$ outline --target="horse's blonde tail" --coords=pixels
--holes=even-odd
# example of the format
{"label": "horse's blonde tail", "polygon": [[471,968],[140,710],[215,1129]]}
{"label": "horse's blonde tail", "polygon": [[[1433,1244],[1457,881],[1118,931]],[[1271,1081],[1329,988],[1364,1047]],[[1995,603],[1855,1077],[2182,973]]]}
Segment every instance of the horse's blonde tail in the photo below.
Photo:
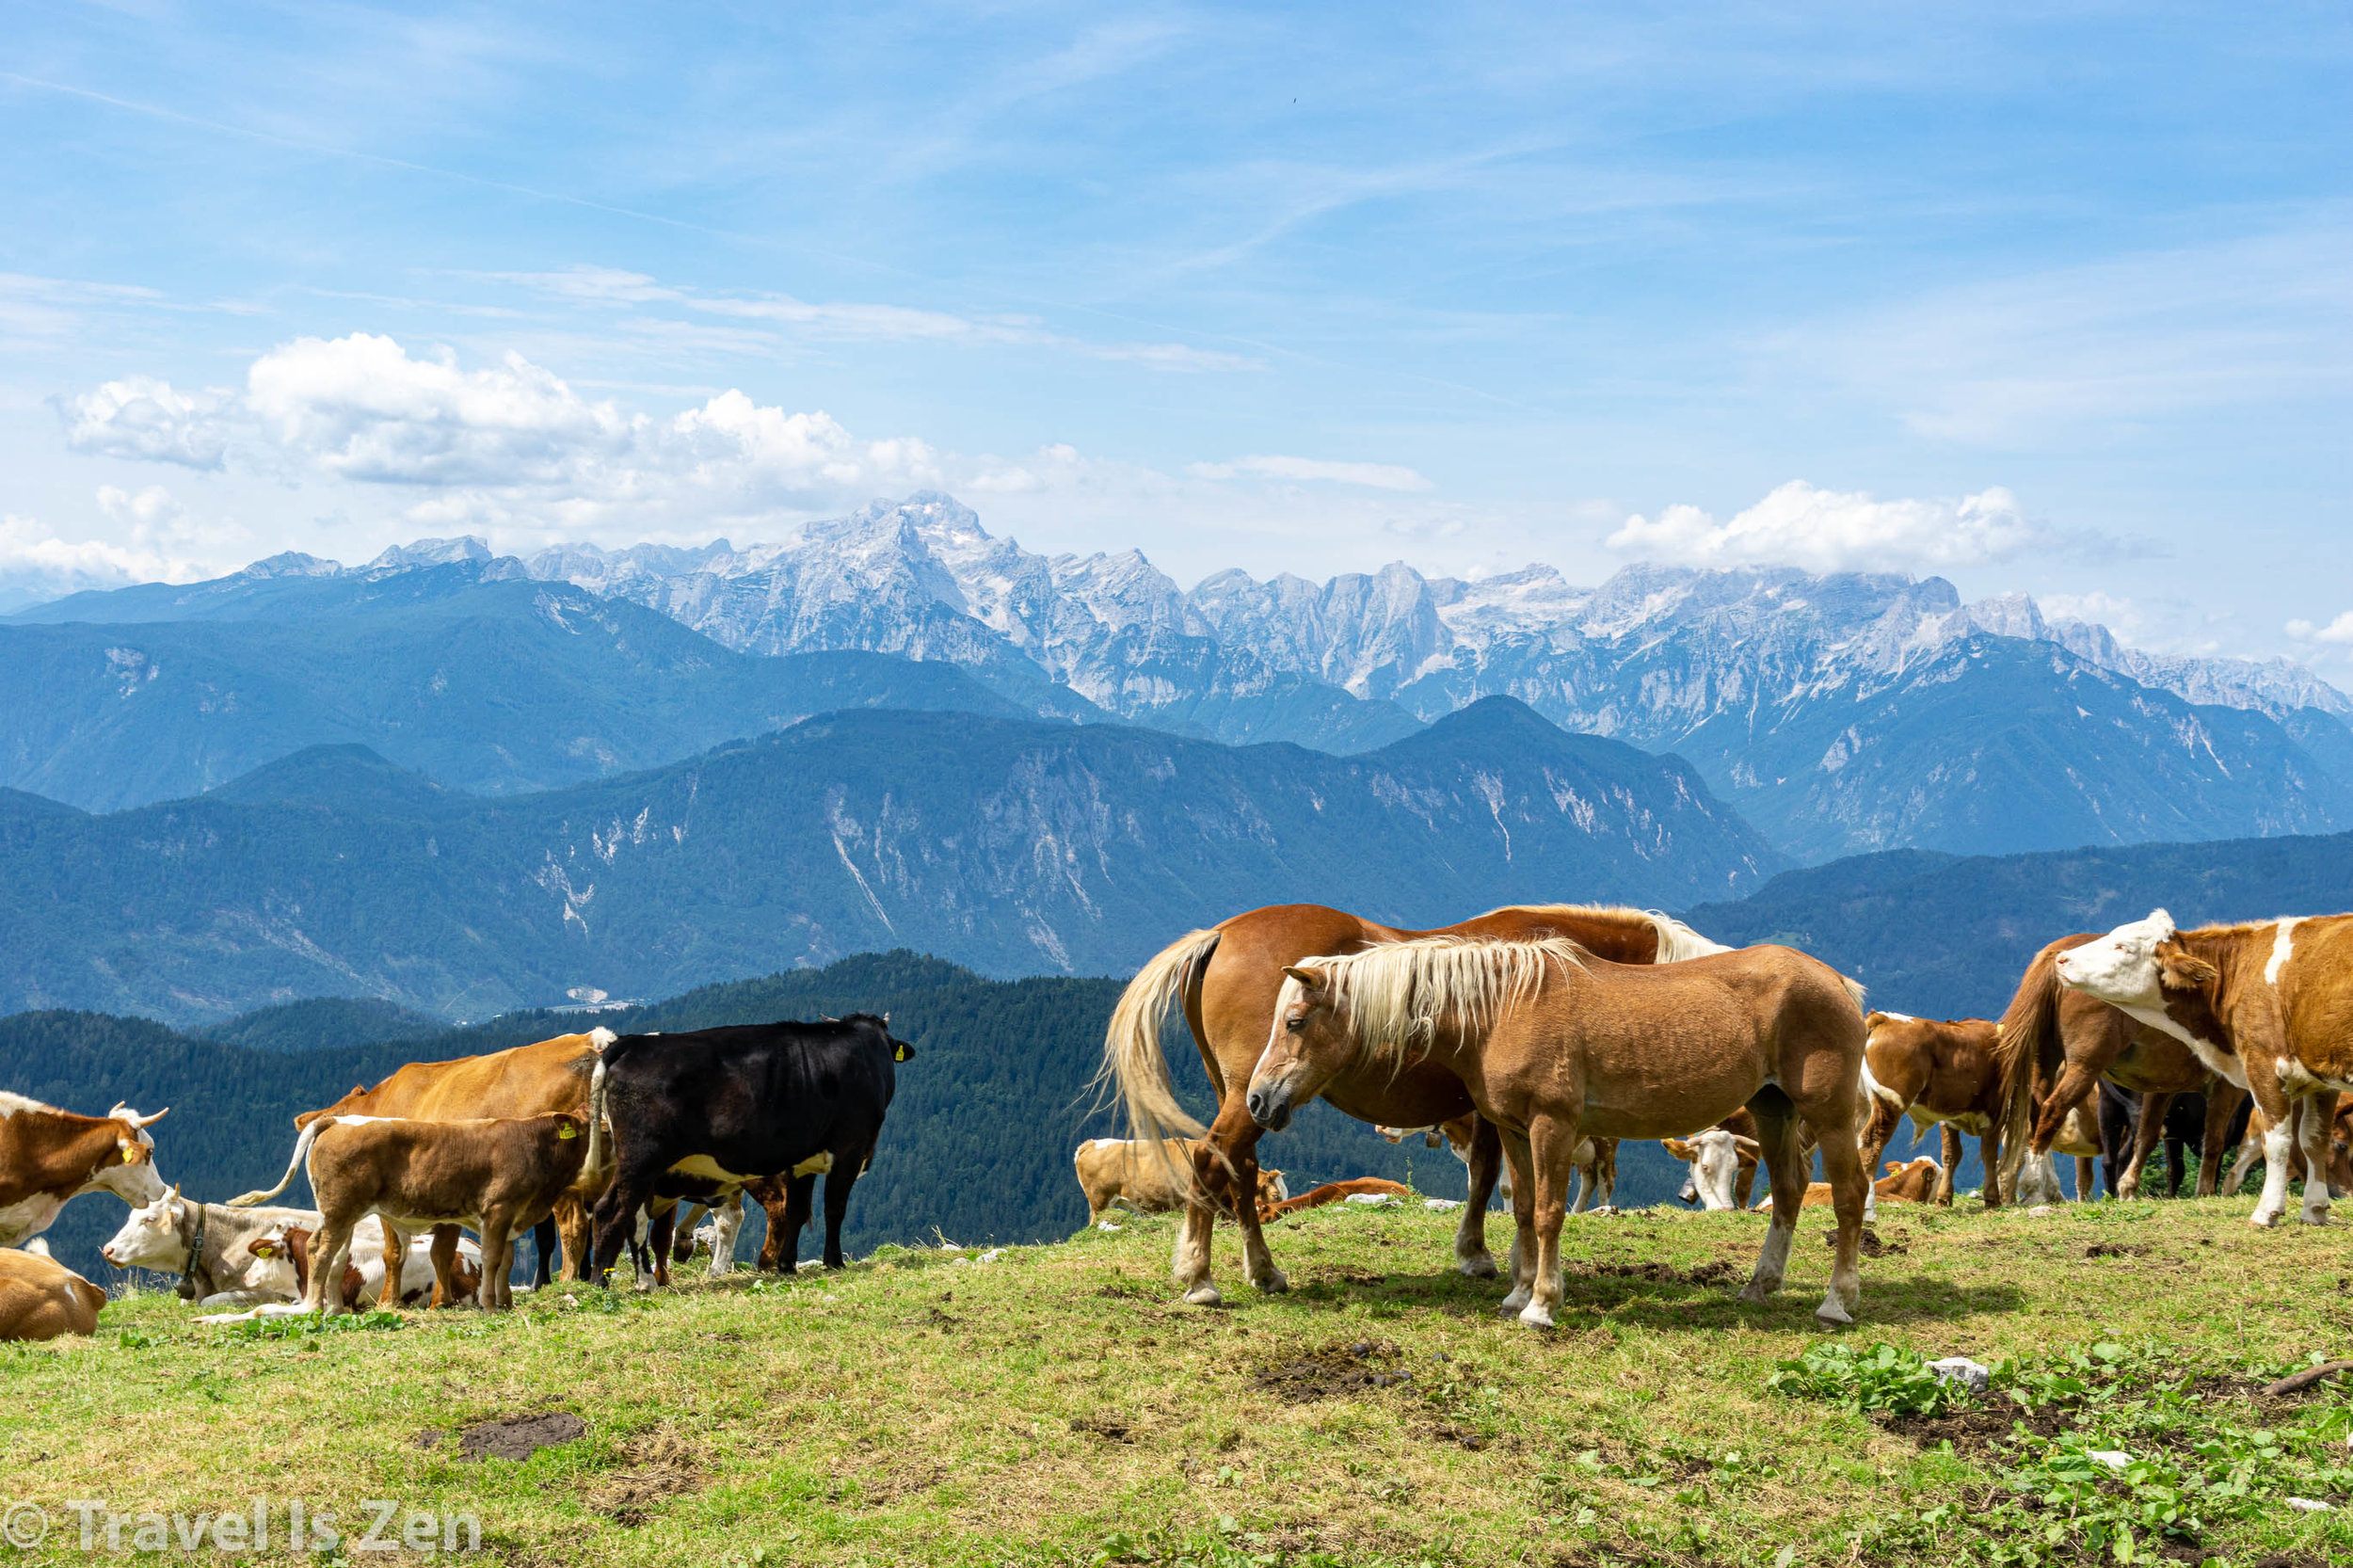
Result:
{"label": "horse's blonde tail", "polygon": [[250,1192],[230,1200],[227,1206],[240,1208],[255,1207],[282,1193],[291,1183],[296,1171],[301,1168],[308,1153],[318,1135],[326,1128],[335,1124],[336,1117],[322,1115],[313,1119],[299,1135],[287,1169],[275,1187],[263,1191]]}
{"label": "horse's blonde tail", "polygon": [[1661,965],[1733,951],[1725,945],[1707,938],[1684,922],[1658,910],[1642,911],[1657,934],[1657,949],[1653,963]]}
{"label": "horse's blonde tail", "polygon": [[1997,1024],[1994,1055],[1999,1073],[1996,1122],[2000,1136],[1999,1178],[2002,1188],[2014,1190],[2032,1130],[2035,1091],[2038,1079],[2057,1066],[2062,1047],[2057,1025],[2059,992],[2056,964],[2057,943],[2041,951],[2029,965],[2011,1001]]}
{"label": "horse's blonde tail", "polygon": [[1107,1027],[1103,1063],[1093,1081],[1099,1100],[1116,1095],[1124,1109],[1130,1134],[1157,1151],[1170,1135],[1201,1136],[1207,1129],[1182,1108],[1176,1096],[1161,1044],[1162,1030],[1172,1008],[1182,999],[1223,937],[1215,928],[1193,931],[1166,947],[1143,967],[1121,994]]}

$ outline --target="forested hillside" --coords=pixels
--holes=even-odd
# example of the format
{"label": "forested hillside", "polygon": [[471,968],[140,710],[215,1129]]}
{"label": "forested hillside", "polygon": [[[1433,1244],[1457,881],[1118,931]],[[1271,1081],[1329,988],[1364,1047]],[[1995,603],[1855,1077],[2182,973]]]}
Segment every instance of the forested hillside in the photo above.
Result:
{"label": "forested hillside", "polygon": [[[293,1144],[292,1118],[403,1064],[480,1053],[600,1023],[617,1030],[668,1031],[864,1010],[890,1014],[892,1032],[917,1045],[918,1057],[902,1070],[880,1156],[856,1191],[848,1237],[853,1250],[944,1235],[963,1242],[1037,1240],[1069,1235],[1086,1217],[1069,1163],[1079,1141],[1115,1130],[1087,1090],[1119,981],[1082,979],[987,980],[938,960],[898,952],[695,991],[651,1006],[584,1015],[525,1014],[425,1038],[303,1048],[282,1030],[271,1031],[269,1051],[183,1036],[152,1021],[83,1013],[31,1013],[0,1019],[0,1087],[79,1111],[101,1113],[120,1099],[146,1112],[171,1107],[156,1129],[159,1170],[191,1195],[216,1201],[277,1180]],[[1262,1146],[1265,1160],[1289,1174],[1295,1189],[1351,1175],[1409,1176],[1424,1192],[1460,1196],[1462,1166],[1447,1151],[1388,1144],[1362,1125],[1318,1103]],[[73,1201],[49,1236],[59,1256],[100,1280],[108,1275],[95,1250],[124,1218],[123,1204],[103,1192]],[[1672,1178],[1655,1144],[1628,1152],[1629,1196],[1643,1202],[1662,1196]],[[1205,1112],[1212,1105],[1195,1053],[1179,1031],[1169,1054],[1187,1101]]]}
{"label": "forested hillside", "polygon": [[2164,906],[2181,925],[2353,910],[2353,833],[2327,836],[2093,848],[2048,854],[1961,857],[1916,850],[1859,856],[1777,876],[1747,900],[1694,906],[1688,919],[1714,938],[1735,944],[1778,941],[1803,948],[1869,984],[1874,1005],[1927,1016],[1995,1016],[2008,1001],[2027,960],[2047,941],[2073,932],[2107,930]]}

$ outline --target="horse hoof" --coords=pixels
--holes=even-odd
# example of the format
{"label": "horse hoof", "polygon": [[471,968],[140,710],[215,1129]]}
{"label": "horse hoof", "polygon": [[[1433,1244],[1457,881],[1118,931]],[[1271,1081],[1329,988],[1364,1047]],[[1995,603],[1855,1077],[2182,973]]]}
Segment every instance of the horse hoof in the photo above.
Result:
{"label": "horse hoof", "polygon": [[1531,1292],[1524,1288],[1515,1288],[1497,1304],[1498,1315],[1509,1317],[1515,1315],[1531,1302]]}
{"label": "horse hoof", "polygon": [[1470,1278],[1488,1279],[1497,1277],[1499,1271],[1491,1255],[1481,1253],[1475,1256],[1458,1259],[1458,1269],[1461,1273]]}
{"label": "horse hoof", "polygon": [[1278,1269],[1271,1268],[1265,1274],[1252,1282],[1260,1292],[1268,1294],[1287,1293],[1289,1288],[1287,1276]]}
{"label": "horse hoof", "polygon": [[1552,1329],[1555,1325],[1554,1318],[1550,1311],[1540,1304],[1531,1301],[1517,1316],[1517,1320],[1523,1326],[1534,1329]]}
{"label": "horse hoof", "polygon": [[2249,1224],[2258,1229],[2267,1229],[2277,1225],[2279,1215],[2269,1215],[2259,1212],[2250,1217]]}
{"label": "horse hoof", "polygon": [[2319,1226],[2330,1224],[2329,1211],[2325,1209],[2319,1210],[2307,1210],[2299,1217],[2304,1224]]}
{"label": "horse hoof", "polygon": [[1827,1300],[1817,1309],[1816,1318],[1826,1324],[1848,1325],[1852,1323],[1853,1318],[1846,1306],[1833,1300]]}
{"label": "horse hoof", "polygon": [[1743,1303],[1761,1304],[1769,1300],[1775,1289],[1759,1282],[1753,1281],[1738,1292],[1737,1300]]}
{"label": "horse hoof", "polygon": [[1204,1282],[1193,1287],[1186,1292],[1184,1299],[1187,1304],[1198,1306],[1214,1306],[1222,1304],[1222,1295],[1212,1284]]}

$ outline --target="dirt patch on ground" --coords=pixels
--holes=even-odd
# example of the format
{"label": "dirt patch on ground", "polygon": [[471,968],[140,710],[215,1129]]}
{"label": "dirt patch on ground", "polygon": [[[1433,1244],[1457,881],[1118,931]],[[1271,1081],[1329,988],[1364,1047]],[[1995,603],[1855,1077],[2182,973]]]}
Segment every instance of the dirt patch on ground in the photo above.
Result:
{"label": "dirt patch on ground", "polygon": [[[1862,1256],[1873,1258],[1909,1253],[1911,1240],[1901,1233],[1883,1240],[1871,1225],[1865,1225],[1861,1232],[1859,1249]],[[1835,1230],[1824,1233],[1823,1240],[1827,1247],[1835,1248],[1837,1240]]]}
{"label": "dirt patch on ground", "polygon": [[632,1528],[644,1523],[663,1500],[700,1490],[708,1476],[696,1448],[671,1431],[662,1430],[630,1438],[619,1448],[620,1468],[590,1489],[586,1499],[591,1510]]}
{"label": "dirt patch on ground", "polygon": [[1411,1382],[1413,1374],[1401,1367],[1401,1353],[1394,1342],[1337,1342],[1311,1350],[1285,1354],[1261,1366],[1253,1378],[1258,1387],[1289,1402],[1305,1402],[1321,1399],[1354,1395]]}
{"label": "dirt patch on ground", "polygon": [[1939,1416],[1899,1416],[1881,1417],[1881,1426],[1927,1449],[1950,1440],[1957,1455],[1983,1455],[1996,1441],[2009,1438],[2019,1425],[2038,1435],[2051,1438],[2073,1428],[2067,1414],[2052,1406],[2025,1407],[1998,1389]]}
{"label": "dirt patch on ground", "polygon": [[2147,1255],[2151,1250],[2149,1246],[2109,1242],[2099,1242],[2087,1245],[2084,1256],[2089,1258],[2136,1256]]}
{"label": "dirt patch on ground", "polygon": [[1680,1270],[1665,1262],[1654,1259],[1640,1262],[1617,1263],[1607,1262],[1588,1264],[1572,1271],[1590,1277],[1625,1278],[1663,1284],[1676,1284],[1705,1287],[1729,1283],[1738,1276],[1735,1265],[1721,1260],[1712,1261],[1689,1270]]}
{"label": "dirt patch on ground", "polygon": [[1129,1443],[1133,1441],[1131,1427],[1126,1417],[1114,1412],[1103,1411],[1071,1418],[1070,1427],[1073,1432],[1090,1434],[1110,1442]]}
{"label": "dirt patch on ground", "polygon": [[1372,1287],[1385,1284],[1385,1275],[1354,1267],[1321,1270],[1314,1280],[1318,1284]]}
{"label": "dirt patch on ground", "polygon": [[568,1412],[552,1411],[489,1420],[465,1428],[458,1440],[461,1460],[503,1459],[522,1462],[541,1448],[575,1441],[585,1434],[586,1427],[584,1419]]}

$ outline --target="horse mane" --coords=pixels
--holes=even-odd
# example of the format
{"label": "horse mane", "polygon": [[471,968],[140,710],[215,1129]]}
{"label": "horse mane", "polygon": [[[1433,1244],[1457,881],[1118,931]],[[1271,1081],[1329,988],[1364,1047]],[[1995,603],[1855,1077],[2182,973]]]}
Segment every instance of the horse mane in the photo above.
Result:
{"label": "horse mane", "polygon": [[[1428,1042],[1442,1022],[1477,1033],[1491,1028],[1504,1008],[1533,996],[1555,963],[1584,969],[1588,953],[1582,946],[1563,936],[1517,941],[1428,937],[1373,946],[1350,954],[1302,959],[1297,967],[1322,971],[1331,1001],[1347,1016],[1360,1054],[1375,1062],[1401,1064],[1414,1047]],[[1299,980],[1287,976],[1277,1000],[1278,1016],[1303,991]]]}
{"label": "horse mane", "polygon": [[1625,925],[1649,925],[1656,934],[1657,949],[1654,963],[1666,964],[1734,950],[1705,937],[1684,922],[1661,911],[1641,909],[1621,904],[1545,904],[1503,907],[1486,912],[1492,917],[1514,906],[1534,913],[1614,921]]}

